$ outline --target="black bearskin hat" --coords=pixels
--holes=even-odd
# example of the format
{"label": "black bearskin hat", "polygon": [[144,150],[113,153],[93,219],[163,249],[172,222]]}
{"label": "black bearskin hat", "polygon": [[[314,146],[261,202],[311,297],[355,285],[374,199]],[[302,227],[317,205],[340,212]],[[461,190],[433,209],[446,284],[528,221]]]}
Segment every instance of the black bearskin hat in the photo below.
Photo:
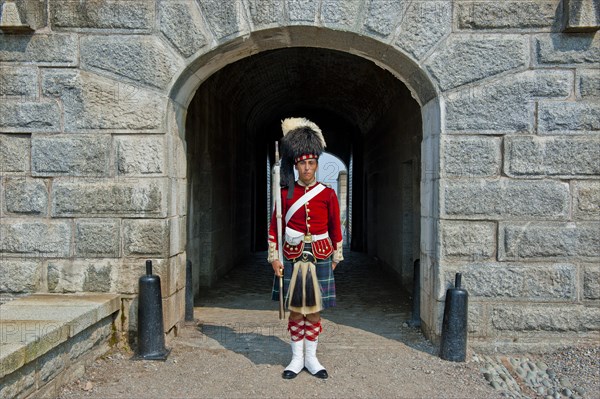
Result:
{"label": "black bearskin hat", "polygon": [[324,150],[326,145],[323,135],[319,127],[314,123],[304,118],[288,118],[282,121],[282,125],[283,137],[281,141],[281,186],[294,187],[294,165],[301,160],[306,159],[318,159]]}

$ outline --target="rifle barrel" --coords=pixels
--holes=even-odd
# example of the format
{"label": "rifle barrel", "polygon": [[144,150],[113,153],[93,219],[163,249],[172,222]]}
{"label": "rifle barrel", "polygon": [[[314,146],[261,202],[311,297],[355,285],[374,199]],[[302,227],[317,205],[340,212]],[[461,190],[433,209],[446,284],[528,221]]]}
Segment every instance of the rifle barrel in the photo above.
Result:
{"label": "rifle barrel", "polygon": [[[273,180],[272,182],[273,200],[275,204],[275,213],[277,220],[277,233],[278,255],[279,260],[283,263],[282,240],[282,214],[281,197],[280,172],[278,142],[276,140],[275,145],[275,159],[276,163],[273,167]],[[279,276],[279,318],[283,320],[285,313],[283,295],[283,277]]]}

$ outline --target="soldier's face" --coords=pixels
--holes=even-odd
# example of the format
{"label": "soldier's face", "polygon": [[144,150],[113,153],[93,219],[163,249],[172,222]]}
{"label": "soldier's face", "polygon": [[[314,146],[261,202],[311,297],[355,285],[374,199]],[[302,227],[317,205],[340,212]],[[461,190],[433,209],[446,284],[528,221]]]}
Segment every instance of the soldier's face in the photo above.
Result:
{"label": "soldier's face", "polygon": [[306,159],[308,160],[303,160],[296,163],[296,168],[299,174],[299,179],[305,184],[311,183],[314,179],[318,165],[318,161],[315,159]]}

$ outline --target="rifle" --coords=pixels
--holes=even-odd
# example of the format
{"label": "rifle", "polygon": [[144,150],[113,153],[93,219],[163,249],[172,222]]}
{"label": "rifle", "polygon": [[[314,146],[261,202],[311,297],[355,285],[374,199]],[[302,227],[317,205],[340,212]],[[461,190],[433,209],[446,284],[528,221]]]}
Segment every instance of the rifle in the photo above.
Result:
{"label": "rifle", "polygon": [[[283,263],[282,240],[282,211],[281,198],[280,175],[280,163],[278,145],[277,140],[275,143],[275,163],[273,167],[273,173],[272,186],[277,222],[277,234],[278,256],[279,260]],[[282,274],[283,270],[281,269],[279,279],[279,318],[280,320],[284,319],[285,315],[283,292],[283,278]]]}

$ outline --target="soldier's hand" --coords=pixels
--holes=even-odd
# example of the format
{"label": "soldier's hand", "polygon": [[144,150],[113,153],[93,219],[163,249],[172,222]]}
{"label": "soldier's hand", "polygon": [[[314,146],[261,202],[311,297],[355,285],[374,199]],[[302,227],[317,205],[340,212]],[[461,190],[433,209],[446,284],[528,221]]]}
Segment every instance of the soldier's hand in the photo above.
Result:
{"label": "soldier's hand", "polygon": [[271,263],[271,264],[276,276],[279,277],[283,275],[283,267],[284,269],[282,262],[278,260],[276,260]]}
{"label": "soldier's hand", "polygon": [[337,263],[336,262],[332,262],[332,270],[336,270],[335,269],[337,265]]}

